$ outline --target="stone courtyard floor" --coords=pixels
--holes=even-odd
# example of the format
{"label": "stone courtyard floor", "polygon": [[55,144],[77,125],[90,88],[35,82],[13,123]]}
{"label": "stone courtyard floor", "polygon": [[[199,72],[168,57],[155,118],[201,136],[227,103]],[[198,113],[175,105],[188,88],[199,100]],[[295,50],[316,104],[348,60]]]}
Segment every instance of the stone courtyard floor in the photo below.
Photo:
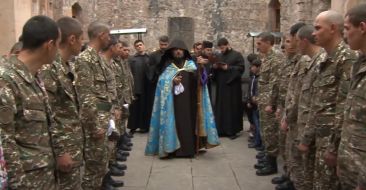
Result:
{"label": "stone courtyard floor", "polygon": [[221,145],[209,150],[205,153],[201,154],[195,158],[191,159],[176,158],[174,159],[162,160],[157,157],[145,156],[144,151],[147,139],[147,134],[140,134],[136,133],[132,141],[134,144],[133,149],[126,163],[128,168],[125,175],[121,179],[125,182],[125,187],[120,188],[124,190],[270,190],[274,189],[274,185],[272,185],[270,181],[275,175],[263,177],[259,177],[255,175],[255,170],[253,166],[256,162],[255,157],[256,151],[247,147],[247,133],[243,132],[241,136],[234,140],[226,138],[221,138]]}

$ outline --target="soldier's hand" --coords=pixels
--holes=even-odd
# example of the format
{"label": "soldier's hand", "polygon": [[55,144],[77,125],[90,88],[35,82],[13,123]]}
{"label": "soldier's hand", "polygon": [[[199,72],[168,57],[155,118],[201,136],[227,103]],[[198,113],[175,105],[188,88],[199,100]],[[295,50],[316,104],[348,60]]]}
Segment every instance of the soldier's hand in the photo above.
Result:
{"label": "soldier's hand", "polygon": [[98,129],[93,135],[94,138],[99,139],[103,139],[106,135],[106,130],[104,129]]}
{"label": "soldier's hand", "polygon": [[276,119],[280,121],[281,119],[281,109],[278,108],[275,113],[275,115]]}
{"label": "soldier's hand", "polygon": [[226,70],[228,69],[228,65],[226,64],[222,64],[221,67],[221,69]]}
{"label": "soldier's hand", "polygon": [[114,112],[114,116],[116,120],[120,120],[121,118],[122,112],[123,111],[119,109],[115,109]]}
{"label": "soldier's hand", "polygon": [[297,146],[298,150],[299,150],[304,153],[308,152],[309,151],[309,147],[308,146],[303,144],[300,144]]}
{"label": "soldier's hand", "polygon": [[281,122],[281,130],[285,131],[286,133],[288,130],[288,124],[286,119],[282,119]]}
{"label": "soldier's hand", "polygon": [[64,155],[58,157],[57,160],[57,167],[60,171],[65,172],[70,172],[72,169],[75,162],[73,160],[69,153],[67,153],[63,154]]}
{"label": "soldier's hand", "polygon": [[326,151],[324,156],[325,162],[328,166],[333,167],[335,167],[337,164],[337,155],[334,153],[327,151]]}
{"label": "soldier's hand", "polygon": [[269,113],[273,113],[273,109],[272,106],[266,106],[265,108],[265,112]]}

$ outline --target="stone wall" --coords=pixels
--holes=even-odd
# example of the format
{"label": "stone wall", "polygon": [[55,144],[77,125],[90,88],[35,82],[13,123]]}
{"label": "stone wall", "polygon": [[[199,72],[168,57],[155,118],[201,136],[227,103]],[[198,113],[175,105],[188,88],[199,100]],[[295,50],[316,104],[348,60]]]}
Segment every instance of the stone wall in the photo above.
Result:
{"label": "stone wall", "polygon": [[[194,21],[194,41],[208,40],[216,42],[221,37],[227,37],[234,48],[244,53],[252,51],[252,39],[246,36],[249,31],[262,31],[266,29],[267,19],[267,4],[266,0],[216,0],[212,1],[192,0],[177,1],[165,0],[79,0],[78,2],[83,9],[83,23],[85,27],[91,22],[98,19],[110,25],[112,29],[146,27],[149,32],[142,37],[150,51],[158,47],[157,38],[161,35],[165,35],[168,31],[168,17],[192,17]],[[133,43],[137,36],[122,36],[121,38]],[[63,0],[64,6],[57,5],[67,11],[66,7],[76,1],[71,1]],[[59,17],[60,11],[55,11],[55,18]]]}
{"label": "stone wall", "polygon": [[310,24],[312,24],[316,16],[321,12],[327,10],[331,8],[331,0],[281,0],[281,31],[284,33],[288,32],[289,28],[295,23],[300,22],[304,22]]}
{"label": "stone wall", "polygon": [[[8,0],[0,3],[5,4],[1,6],[0,20],[5,24],[0,31],[2,35],[3,42],[0,46],[0,53],[5,53],[15,41],[20,34],[21,28],[27,18],[37,13],[42,14],[53,15],[54,20],[64,16],[72,16],[72,6],[76,3],[80,4],[82,11],[77,17],[83,24],[85,32],[88,24],[97,19],[106,23],[113,29],[138,28],[145,27],[148,29],[148,33],[142,36],[147,48],[151,51],[158,47],[157,38],[168,33],[168,20],[172,17],[189,17],[193,18],[194,24],[194,34],[192,37],[194,41],[209,40],[215,42],[222,37],[227,37],[234,48],[246,54],[252,52],[252,38],[247,36],[248,32],[258,32],[272,30],[275,20],[270,9],[269,5],[277,0],[31,0]],[[278,0],[281,6],[280,31],[286,33],[291,25],[299,21],[303,21],[307,23],[313,23],[313,20],[319,12],[330,9],[336,10],[344,13],[351,7],[357,4],[366,2],[366,0]],[[128,35],[120,37],[131,44],[138,37],[135,35]],[[9,6],[4,6],[7,2]]]}

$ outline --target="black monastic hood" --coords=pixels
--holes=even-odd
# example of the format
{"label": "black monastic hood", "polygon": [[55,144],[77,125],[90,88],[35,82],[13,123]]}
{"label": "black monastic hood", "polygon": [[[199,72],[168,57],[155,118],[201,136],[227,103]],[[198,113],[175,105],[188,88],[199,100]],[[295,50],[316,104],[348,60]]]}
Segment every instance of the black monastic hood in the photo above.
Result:
{"label": "black monastic hood", "polygon": [[157,67],[159,74],[160,75],[170,63],[171,60],[173,60],[173,56],[172,51],[175,49],[180,49],[184,50],[184,57],[189,60],[192,60],[192,58],[185,43],[182,40],[178,39],[173,39],[166,50],[165,51],[158,66]]}

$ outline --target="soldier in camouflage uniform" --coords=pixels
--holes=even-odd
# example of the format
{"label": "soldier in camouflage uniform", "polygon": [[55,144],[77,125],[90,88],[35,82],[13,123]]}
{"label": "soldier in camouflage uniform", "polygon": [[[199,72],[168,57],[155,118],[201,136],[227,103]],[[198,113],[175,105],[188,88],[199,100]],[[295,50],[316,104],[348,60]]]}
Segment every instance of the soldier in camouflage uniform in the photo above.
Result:
{"label": "soldier in camouflage uniform", "polygon": [[[284,41],[285,51],[287,59],[285,63],[281,65],[281,69],[280,70],[281,72],[279,76],[279,94],[276,113],[276,117],[278,121],[279,122],[280,122],[283,116],[282,114],[285,107],[285,100],[287,92],[288,85],[289,83],[288,79],[291,77],[291,73],[297,61],[299,60],[300,56],[296,54],[295,49],[291,44],[291,36],[287,34]],[[286,174],[287,168],[286,162],[287,158],[285,154],[286,136],[286,131],[280,130],[279,131],[279,153],[283,158],[285,162],[284,169]]]}
{"label": "soldier in camouflage uniform", "polygon": [[299,29],[305,25],[304,23],[297,23],[291,27],[290,32],[291,37],[291,41],[295,50],[297,54],[298,59],[294,66],[293,70],[291,72],[286,96],[285,101],[285,108],[283,113],[283,117],[281,123],[281,127],[282,131],[286,131],[286,158],[287,156],[286,164],[288,168],[287,172],[292,182],[287,182],[279,185],[276,189],[293,189],[293,183],[297,184],[302,182],[301,180],[297,180],[293,176],[298,174],[302,172],[301,163],[296,161],[301,159],[301,154],[296,147],[298,143],[296,138],[298,133],[297,120],[298,112],[299,94],[301,87],[302,81],[304,77],[305,73],[305,69],[308,67],[310,59],[309,57],[298,54],[297,47],[296,38],[296,34]]}
{"label": "soldier in camouflage uniform", "polygon": [[79,99],[81,120],[85,133],[85,146],[84,150],[85,166],[85,172],[82,181],[82,188],[91,190],[100,189],[102,184],[102,180],[107,171],[108,153],[108,147],[106,133],[111,116],[112,100],[110,93],[107,93],[109,88],[107,74],[107,68],[98,53],[100,50],[108,45],[110,39],[108,26],[99,22],[92,22],[88,28],[88,34],[90,42],[87,48],[80,54],[75,63],[75,71],[77,75],[75,82],[77,92]]}
{"label": "soldier in camouflage uniform", "polygon": [[134,98],[133,96],[133,92],[134,84],[133,77],[128,61],[129,54],[130,50],[128,44],[125,42],[121,42],[122,46],[122,50],[120,53],[120,64],[123,78],[122,79],[123,86],[122,91],[123,102],[122,121],[122,127],[125,132],[127,127],[128,117],[129,112],[128,111],[128,107],[132,102]]}
{"label": "soldier in camouflage uniform", "polygon": [[302,78],[302,82],[299,87],[299,95],[297,115],[297,135],[293,137],[294,141],[293,146],[291,150],[297,155],[292,161],[292,163],[295,167],[293,169],[291,173],[291,179],[293,182],[296,189],[301,190],[309,190],[313,189],[313,177],[314,171],[315,153],[315,149],[312,149],[305,153],[301,154],[298,151],[297,146],[300,142],[300,138],[302,134],[307,121],[308,121],[308,115],[310,110],[310,106],[312,98],[312,89],[311,87],[316,76],[315,69],[319,63],[323,60],[325,55],[323,50],[319,46],[315,45],[315,40],[312,34],[314,30],[313,26],[308,25],[303,27],[298,31],[297,36],[297,47],[300,54],[309,56],[311,59],[307,65],[304,69],[304,75]]}
{"label": "soldier in camouflage uniform", "polygon": [[[103,49],[102,57],[104,58],[109,75],[113,77],[113,81],[111,87],[113,87],[113,91],[110,91],[112,99],[113,105],[113,119],[115,123],[115,131],[112,132],[110,139],[110,163],[116,163],[116,144],[119,137],[124,131],[121,126],[121,119],[123,95],[122,92],[123,88],[122,79],[122,73],[120,65],[115,60],[119,54],[122,48],[122,46],[115,37],[111,36],[111,41],[107,48]],[[111,170],[112,175],[122,175],[124,172],[116,172],[117,168],[110,167],[110,172]]]}
{"label": "soldier in camouflage uniform", "polygon": [[346,190],[350,189],[354,189],[358,186],[359,189],[366,189],[366,178],[365,174],[366,160],[366,119],[365,115],[366,111],[366,54],[366,37],[364,33],[366,21],[366,4],[362,4],[351,9],[347,12],[345,20],[345,35],[349,44],[351,49],[356,50],[361,50],[361,55],[358,60],[353,66],[352,71],[350,86],[345,106],[344,122],[343,122],[341,138],[338,153],[338,175],[341,183],[342,189]]}
{"label": "soldier in camouflage uniform", "polygon": [[55,61],[51,64],[45,65],[40,72],[40,76],[44,82],[48,95],[50,104],[55,114],[55,120],[58,125],[50,131],[54,148],[57,164],[60,188],[64,190],[76,190],[81,189],[81,168],[83,161],[84,135],[79,117],[77,96],[74,84],[75,76],[74,72],[72,69],[70,60],[72,56],[77,56],[80,52],[82,44],[82,26],[77,20],[70,17],[64,17],[56,21],[61,31],[62,37],[58,54]]}
{"label": "soldier in camouflage uniform", "polygon": [[260,53],[264,54],[260,71],[260,75],[258,83],[258,88],[259,94],[258,99],[260,114],[260,122],[261,132],[265,146],[265,150],[267,154],[267,161],[265,166],[257,171],[257,175],[265,175],[272,174],[277,172],[277,161],[276,161],[278,153],[278,135],[279,131],[278,124],[275,117],[275,113],[277,105],[278,91],[278,77],[280,65],[285,62],[283,55],[275,52],[272,48],[274,41],[274,36],[271,34],[266,32],[261,34],[258,38],[257,45],[258,50],[259,49]]}
{"label": "soldier in camouflage uniform", "polygon": [[[314,189],[321,190],[337,189],[339,185],[336,173],[335,162],[333,157],[332,164],[326,164],[325,159],[327,147],[331,144],[333,139],[332,134],[338,135],[340,131],[343,121],[343,114],[345,101],[348,90],[350,75],[350,69],[356,58],[356,54],[350,50],[342,39],[343,18],[342,15],[334,11],[326,11],[319,14],[315,21],[315,30],[313,34],[317,44],[325,49],[326,53],[326,59],[319,64],[316,69],[316,78],[313,83],[314,92],[308,120],[303,133],[303,137],[299,146],[300,150],[306,152],[313,143],[316,150],[314,180]],[[332,155],[337,154],[334,148]],[[332,160],[328,158],[327,160]]]}
{"label": "soldier in camouflage uniform", "polygon": [[34,190],[45,189],[50,190],[57,189],[54,171],[54,157],[51,146],[49,133],[55,125],[50,107],[48,103],[47,95],[42,83],[38,78],[37,71],[45,64],[50,64],[55,57],[59,40],[59,31],[56,23],[51,19],[45,16],[35,16],[28,20],[23,28],[23,38],[24,46],[18,57],[14,56],[4,63],[0,63],[0,126],[2,131],[1,136],[4,153],[8,171],[8,189],[21,189]]}

